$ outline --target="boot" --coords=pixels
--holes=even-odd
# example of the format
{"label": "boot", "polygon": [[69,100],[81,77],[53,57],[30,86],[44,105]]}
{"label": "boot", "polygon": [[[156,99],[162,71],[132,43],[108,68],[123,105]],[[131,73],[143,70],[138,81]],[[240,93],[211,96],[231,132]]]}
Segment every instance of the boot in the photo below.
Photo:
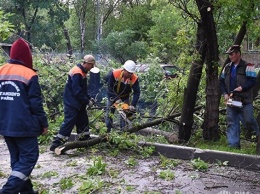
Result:
{"label": "boot", "polygon": [[260,135],[258,135],[257,138],[256,152],[257,155],[260,155]]}
{"label": "boot", "polygon": [[53,142],[52,143],[50,147],[50,151],[53,151],[58,147],[62,145],[67,141],[65,140],[64,140],[58,137],[55,137]]}

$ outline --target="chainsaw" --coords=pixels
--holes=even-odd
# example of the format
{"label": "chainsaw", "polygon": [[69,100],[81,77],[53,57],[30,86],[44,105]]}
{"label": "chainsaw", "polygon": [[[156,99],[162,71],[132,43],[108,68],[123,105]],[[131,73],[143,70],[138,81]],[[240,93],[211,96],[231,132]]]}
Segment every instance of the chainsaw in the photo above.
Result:
{"label": "chainsaw", "polygon": [[236,94],[232,92],[229,96],[229,98],[227,102],[228,107],[229,106],[241,108],[243,107],[241,100],[241,96],[240,98],[238,94],[237,96],[233,95]]}
{"label": "chainsaw", "polygon": [[135,118],[134,115],[136,113],[135,111],[131,111],[129,108],[129,105],[126,103],[115,103],[113,104],[116,109],[120,115],[128,125],[130,127],[132,127],[132,123],[131,121]]}

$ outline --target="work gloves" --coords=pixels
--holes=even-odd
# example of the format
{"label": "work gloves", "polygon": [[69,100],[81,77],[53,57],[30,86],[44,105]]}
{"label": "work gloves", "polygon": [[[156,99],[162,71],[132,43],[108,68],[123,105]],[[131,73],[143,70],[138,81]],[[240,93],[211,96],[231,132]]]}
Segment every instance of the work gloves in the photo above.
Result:
{"label": "work gloves", "polygon": [[135,112],[136,110],[136,108],[134,106],[130,105],[129,108],[130,111]]}
{"label": "work gloves", "polygon": [[123,102],[121,101],[123,100],[119,99],[114,102],[117,104],[119,104]]}

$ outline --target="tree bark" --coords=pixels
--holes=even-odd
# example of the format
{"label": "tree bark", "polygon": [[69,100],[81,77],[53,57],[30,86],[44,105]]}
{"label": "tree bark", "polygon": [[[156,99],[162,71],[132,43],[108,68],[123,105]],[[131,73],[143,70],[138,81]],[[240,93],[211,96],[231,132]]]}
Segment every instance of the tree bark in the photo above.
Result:
{"label": "tree bark", "polygon": [[142,129],[138,132],[138,134],[145,135],[160,135],[165,137],[165,138],[168,142],[169,143],[174,144],[172,143],[177,143],[178,141],[178,136],[176,134],[161,130],[156,129],[149,127]]}
{"label": "tree bark", "polygon": [[76,11],[76,15],[77,15],[80,26],[80,35],[81,45],[80,52],[81,50],[81,55],[83,58],[85,46],[85,40],[86,24],[86,16],[87,12],[88,2],[87,0],[81,0],[79,1],[75,1],[74,3],[74,7]]}
{"label": "tree bark", "polygon": [[200,57],[200,58],[192,63],[191,69],[188,80],[187,87],[184,92],[184,99],[183,103],[181,116],[179,128],[179,143],[183,143],[187,142],[190,138],[192,129],[194,108],[196,103],[196,98],[199,85],[202,73],[203,64],[205,57],[206,50],[205,37],[205,33],[201,23],[198,23],[197,35],[196,46],[196,50]]}
{"label": "tree bark", "polygon": [[72,48],[69,34],[67,29],[65,27],[64,29],[64,34],[67,44],[68,53],[71,57],[72,53]]}
{"label": "tree bark", "polygon": [[199,12],[200,12],[202,25],[204,29],[207,47],[206,52],[206,104],[204,117],[204,121],[202,125],[203,133],[203,138],[206,140],[213,140],[215,141],[220,139],[218,127],[219,115],[219,105],[220,101],[219,96],[218,71],[218,63],[219,59],[218,54],[218,44],[214,19],[212,11],[213,11],[213,5],[209,1],[205,0],[196,0]]}

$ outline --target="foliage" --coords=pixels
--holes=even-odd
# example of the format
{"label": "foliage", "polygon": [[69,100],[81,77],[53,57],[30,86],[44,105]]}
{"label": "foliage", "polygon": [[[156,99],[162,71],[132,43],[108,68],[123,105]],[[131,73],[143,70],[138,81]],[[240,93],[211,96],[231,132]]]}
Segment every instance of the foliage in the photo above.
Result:
{"label": "foliage", "polygon": [[138,152],[144,157],[150,157],[155,151],[155,146],[145,146],[143,147],[139,146]]}
{"label": "foliage", "polygon": [[126,30],[121,32],[115,31],[116,32],[111,32],[107,37],[100,41],[99,45],[96,45],[101,53],[105,53],[109,54],[114,58],[123,63],[127,60],[130,59],[135,61],[139,58],[143,58],[146,56],[147,52],[147,45],[145,42],[141,41],[137,41],[135,40],[135,36],[136,32],[131,30]]}
{"label": "foliage", "polygon": [[192,166],[193,164],[194,169],[196,169],[200,171],[207,171],[208,169],[208,164],[199,158],[191,160]]}
{"label": "foliage", "polygon": [[109,142],[113,144],[113,145],[117,145],[119,149],[123,150],[131,148],[135,148],[137,145],[137,143],[133,141],[135,137],[134,136],[129,134],[129,135],[126,133],[121,134],[123,135],[118,135],[118,133],[112,132],[111,134],[110,132]]}
{"label": "foliage", "polygon": [[109,22],[110,28],[109,32],[116,32],[114,31],[122,32],[126,30],[134,31],[135,33],[134,41],[149,41],[148,36],[147,38],[147,33],[151,26],[155,25],[154,24],[151,18],[151,12],[155,7],[150,2],[150,0],[143,2],[139,4],[120,4],[122,5],[118,8],[119,10],[118,15],[115,15],[112,19],[111,17]]}
{"label": "foliage", "polygon": [[99,178],[93,178],[91,179],[86,180],[88,181],[83,181],[79,189],[79,194],[93,193],[93,192],[98,190],[102,188],[104,185],[104,181]]}
{"label": "foliage", "polygon": [[60,188],[63,190],[69,189],[73,187],[74,185],[72,179],[70,178],[64,177],[66,178],[63,178],[61,179],[59,185],[60,183]]}
{"label": "foliage", "polygon": [[59,174],[57,172],[49,171],[44,173],[40,176],[43,178],[49,178],[57,176]]}
{"label": "foliage", "polygon": [[87,174],[91,176],[96,175],[100,175],[104,173],[106,169],[105,169],[107,165],[108,164],[104,163],[103,164],[102,157],[97,157],[93,159],[93,166],[89,167],[87,171]]}
{"label": "foliage", "polygon": [[135,167],[138,163],[134,157],[130,157],[129,159],[125,161],[126,164],[131,167]]}
{"label": "foliage", "polygon": [[44,1],[34,1],[8,0],[2,0],[2,10],[6,13],[13,13],[10,18],[10,22],[14,24],[16,36],[22,36],[34,45],[39,47],[45,43],[53,48],[57,48],[57,44],[62,39],[63,31],[63,22],[69,18],[68,11],[68,7],[64,4],[59,1],[46,0]]}
{"label": "foliage", "polygon": [[[219,0],[221,1],[216,1],[214,5],[217,8],[213,11],[216,19],[218,35],[218,39],[220,47],[220,51],[223,53],[233,42],[238,31],[243,22],[247,22],[247,29],[248,33],[247,35],[254,43],[259,37],[259,11],[260,2],[257,0],[252,0],[248,1],[238,0],[237,1],[233,0],[232,1],[228,0]],[[238,13],[238,7],[244,7]]]}
{"label": "foliage", "polygon": [[179,161],[178,160],[170,159],[166,157],[161,154],[159,154],[160,162],[161,164],[160,165],[164,168],[169,168],[176,167],[179,163]]}
{"label": "foliage", "polygon": [[6,14],[1,10],[1,6],[0,9],[0,40],[4,40],[8,38],[14,29],[14,25],[8,21],[9,17],[13,16],[11,15],[13,14],[7,13]]}
{"label": "foliage", "polygon": [[227,166],[229,162],[230,161],[226,161],[222,162],[222,161],[217,159],[216,162],[217,165],[222,166]]}
{"label": "foliage", "polygon": [[[176,61],[176,59],[182,51],[182,49],[189,50],[194,41],[194,37],[191,32],[194,32],[193,27],[189,25],[189,20],[182,18],[180,10],[175,7],[164,2],[157,2],[155,9],[151,11],[151,15],[154,25],[150,28],[149,33],[149,37],[151,40],[151,46],[150,51],[156,56],[160,58],[161,62],[167,63],[169,62]],[[178,37],[184,34],[180,33],[185,31],[186,35],[182,41],[186,41],[186,44],[180,44],[180,40]],[[182,25],[186,23],[188,25]]]}
{"label": "foliage", "polygon": [[175,177],[174,171],[173,173],[170,169],[168,169],[166,170],[160,171],[160,176],[159,174],[160,178],[161,178],[169,181],[174,179]]}
{"label": "foliage", "polygon": [[150,102],[154,103],[158,98],[159,97],[165,94],[165,89],[163,83],[163,72],[157,60],[158,59],[148,59],[150,58],[146,59],[146,63],[148,63],[149,67],[148,71],[144,72],[137,73],[139,80],[140,87],[142,92],[141,93],[140,100],[142,100],[146,102]]}

